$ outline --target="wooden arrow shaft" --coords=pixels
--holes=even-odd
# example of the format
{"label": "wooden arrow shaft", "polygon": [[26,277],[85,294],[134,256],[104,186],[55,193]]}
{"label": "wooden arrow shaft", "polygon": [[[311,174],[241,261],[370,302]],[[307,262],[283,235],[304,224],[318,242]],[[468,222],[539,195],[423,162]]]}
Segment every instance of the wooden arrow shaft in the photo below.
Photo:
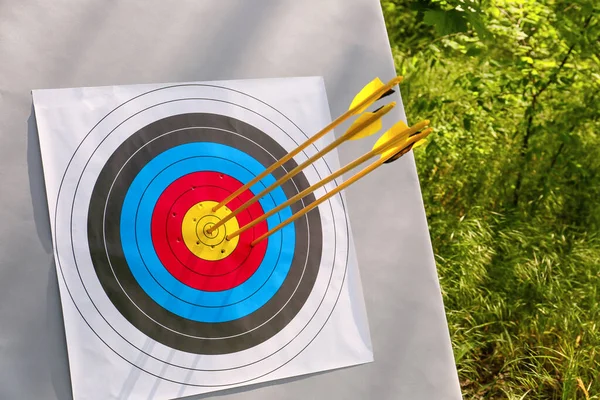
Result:
{"label": "wooden arrow shaft", "polygon": [[228,235],[226,239],[230,240],[269,218],[273,215],[310,194],[346,173],[350,171],[375,156],[383,153],[394,147],[400,145],[408,137],[424,127],[429,121],[424,121],[410,128],[407,128],[387,143],[378,146],[327,177],[299,193],[265,214],[245,225],[236,231]]}
{"label": "wooden arrow shaft", "polygon": [[218,204],[212,209],[215,211],[227,204],[232,200],[270,174],[275,170],[290,160],[302,151],[354,115],[358,111],[367,106],[373,103],[389,90],[402,81],[402,77],[396,77],[383,86],[354,107],[350,109],[324,128],[295,149],[270,166],[264,171],[249,182],[239,188]]}
{"label": "wooden arrow shaft", "polygon": [[292,223],[340,192],[346,188],[383,164],[383,160],[380,159],[376,161],[334,189],[325,195],[296,213],[289,218],[261,236],[252,242],[251,247],[275,233],[289,224]]}
{"label": "wooden arrow shaft", "polygon": [[380,119],[386,114],[396,105],[392,102],[370,116],[363,122],[350,129],[343,135],[321,150],[301,164],[294,168],[282,177],[259,193],[241,205],[236,209],[206,231],[210,233],[218,229],[230,220],[259,200],[276,188],[282,184],[295,176],[307,167],[330,152],[344,142],[348,140],[370,125]]}
{"label": "wooden arrow shaft", "polygon": [[267,213],[256,219],[226,237],[230,240],[263,221],[292,204],[300,200],[316,190],[337,178],[376,155],[373,151],[371,151],[350,164],[327,177],[310,187],[297,194],[285,202],[281,204]]}
{"label": "wooden arrow shaft", "polygon": [[[356,182],[382,165],[390,158],[394,157],[395,153],[387,157],[377,160],[325,195],[296,213],[286,220],[281,223],[252,242],[251,247],[275,233],[289,224],[294,222],[321,204]],[[417,135],[410,138],[405,146],[402,150],[405,153],[409,151],[415,143],[428,135],[431,131],[431,129],[426,129],[426,130]]]}

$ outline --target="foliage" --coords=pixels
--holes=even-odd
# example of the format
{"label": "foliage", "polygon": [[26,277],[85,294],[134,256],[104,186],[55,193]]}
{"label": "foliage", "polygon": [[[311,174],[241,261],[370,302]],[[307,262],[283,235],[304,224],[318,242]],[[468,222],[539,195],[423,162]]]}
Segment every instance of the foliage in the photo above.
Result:
{"label": "foliage", "polygon": [[600,399],[600,204],[600,3],[588,0],[505,0],[483,1],[457,0],[429,1],[381,0],[398,72],[405,77],[401,92],[410,120],[431,119],[435,130],[426,149],[416,155],[461,385],[466,399],[527,398],[562,399],[581,398]]}

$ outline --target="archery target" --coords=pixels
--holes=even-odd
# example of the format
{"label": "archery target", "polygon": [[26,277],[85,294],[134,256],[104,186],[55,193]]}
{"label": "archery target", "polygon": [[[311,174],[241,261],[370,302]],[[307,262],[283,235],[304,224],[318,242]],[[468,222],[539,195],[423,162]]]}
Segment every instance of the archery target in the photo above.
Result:
{"label": "archery target", "polygon": [[[248,94],[221,85],[189,84],[159,87],[139,95],[114,108],[89,131],[70,160],[59,187],[54,214],[54,241],[58,273],[83,320],[106,347],[131,365],[164,380],[192,386],[217,387],[250,382],[278,370],[299,355],[315,339],[333,312],[345,278],[349,251],[348,223],[342,198],[337,196],[252,248],[249,243],[314,200],[313,194],[276,214],[229,242],[224,237],[333,172],[327,162],[321,159],[210,234],[207,229],[318,150],[314,145],[243,193],[216,213],[211,208],[306,140],[309,136],[276,108]],[[333,182],[315,193],[317,197],[332,189]]]}

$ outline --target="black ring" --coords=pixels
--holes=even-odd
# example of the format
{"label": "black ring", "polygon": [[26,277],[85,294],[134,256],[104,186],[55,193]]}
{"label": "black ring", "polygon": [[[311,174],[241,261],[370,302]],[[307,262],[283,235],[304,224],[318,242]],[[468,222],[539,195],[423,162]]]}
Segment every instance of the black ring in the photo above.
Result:
{"label": "black ring", "polygon": [[[73,208],[82,179],[84,173],[92,157],[89,157],[77,179],[77,184],[72,198],[63,199],[63,188],[74,159],[84,143],[101,123],[118,109],[144,96],[164,90],[186,87],[205,87],[216,88],[248,97],[267,107],[281,116],[294,126],[308,139],[307,134],[291,120],[272,106],[253,96],[231,88],[216,85],[204,84],[179,84],[156,88],[133,97],[120,105],[108,113],[92,127],[78,145],[68,163],[65,171],[61,179],[57,195],[54,218],[55,226],[58,222],[61,202],[67,201],[71,208],[69,223],[71,227],[68,240],[74,256],[73,219]],[[341,288],[334,294],[335,301],[325,320],[319,329],[302,349],[282,364],[265,372],[260,372],[255,376],[224,384],[195,384],[167,378],[147,370],[128,359],[108,343],[94,328],[76,301],[63,270],[63,265],[60,249],[57,245],[56,252],[57,267],[70,299],[87,326],[95,333],[98,339],[123,360],[131,365],[155,377],[174,383],[197,387],[221,387],[236,384],[248,383],[265,376],[283,367],[293,360],[307,348],[318,336],[323,329],[333,313],[341,295]],[[159,359],[132,343],[110,324],[104,315],[99,310],[84,283],[78,263],[75,258],[75,268],[81,284],[89,300],[100,317],[124,341],[148,357],[169,365],[192,371],[192,370],[203,371],[200,369],[180,366],[171,362]],[[266,117],[246,107],[226,101],[212,98],[185,98],[177,100],[172,100],[152,105],[130,116],[116,126],[118,127],[134,116],[157,106],[184,100],[209,100],[239,107],[268,121],[289,137],[296,145],[300,145],[278,125]],[[326,292],[320,300],[316,311],[303,328],[282,347],[254,362],[229,369],[235,369],[254,364],[272,356],[285,348],[299,336],[315,317],[318,310],[322,306],[333,277],[333,272],[329,277]],[[349,221],[345,217],[344,224],[340,228],[346,231],[346,245],[349,249],[350,230]],[[348,252],[345,258],[343,270],[342,283],[345,281],[349,256]],[[346,215],[346,207],[343,197],[340,196],[341,205],[343,214]],[[54,231],[54,239],[57,243],[61,240],[57,231]],[[98,146],[103,143],[114,130],[103,138]],[[333,172],[325,159],[325,165],[330,173]],[[334,236],[333,248],[337,248],[337,240]],[[334,252],[333,266],[337,262]],[[317,169],[317,174],[320,180],[322,176]],[[334,219],[333,228],[336,232],[336,224]],[[333,208],[330,202],[329,207],[333,213]],[[311,146],[318,150],[313,143]],[[92,156],[97,152],[97,147]]]}
{"label": "black ring", "polygon": [[[283,329],[298,313],[308,297],[316,280],[322,251],[322,233],[319,212],[310,212],[307,219],[310,226],[310,247],[306,219],[301,219],[295,224],[296,236],[296,247],[289,273],[278,292],[261,308],[248,316],[232,321],[220,323],[202,323],[182,318],[166,310],[154,302],[137,283],[126,263],[120,240],[120,211],[126,192],[136,175],[146,164],[160,153],[178,145],[193,142],[211,142],[224,144],[240,150],[250,155],[266,166],[288,154],[274,139],[248,124],[230,117],[212,114],[183,114],[165,118],[146,126],[123,142],[106,163],[94,187],[88,215],[88,239],[94,267],[102,286],[115,307],[137,328],[153,339],[169,347],[196,354],[226,354],[251,348],[265,341]],[[310,186],[303,174],[299,174],[281,187],[288,199]],[[284,165],[287,171],[298,165],[292,160]],[[300,211],[303,203],[297,203],[292,206],[292,212]],[[277,180],[286,173],[280,168],[274,175]],[[314,195],[305,197],[305,205],[314,201]],[[239,132],[239,136],[225,133],[219,129]],[[103,217],[105,212],[108,217],[103,231]],[[217,128],[185,129],[199,126]],[[146,143],[143,151],[138,151],[141,143]],[[282,305],[287,303],[284,310],[280,311]],[[260,143],[265,150],[254,143]],[[112,191],[107,199],[111,185]],[[166,132],[174,133],[161,136]],[[307,254],[309,259],[304,265]],[[109,266],[109,260],[115,272]],[[121,288],[122,284],[127,294]]]}

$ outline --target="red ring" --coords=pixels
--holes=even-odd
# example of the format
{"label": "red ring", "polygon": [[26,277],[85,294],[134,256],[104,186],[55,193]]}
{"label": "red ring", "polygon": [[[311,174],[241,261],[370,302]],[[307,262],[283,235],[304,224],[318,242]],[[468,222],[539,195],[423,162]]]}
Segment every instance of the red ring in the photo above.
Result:
{"label": "red ring", "polygon": [[[166,223],[166,233],[170,249],[181,263],[198,274],[212,276],[220,276],[231,272],[238,268],[249,255],[250,244],[253,240],[255,232],[250,229],[241,234],[237,246],[229,256],[221,260],[215,261],[204,260],[193,254],[181,238],[183,219],[188,210],[196,204],[202,201],[217,199],[221,200],[227,197],[231,192],[219,187],[206,185],[197,187],[193,190],[189,189],[173,202]],[[247,224],[255,217],[262,215],[262,208],[256,215],[256,207],[253,211],[249,208],[237,216],[240,226]],[[236,209],[242,202],[235,201]]]}
{"label": "red ring", "polygon": [[[242,234],[235,250],[227,257],[221,260],[211,261],[200,259],[189,250],[181,238],[181,223],[186,212],[194,205],[202,201],[221,201],[243,184],[229,176],[213,172],[196,172],[182,177],[171,183],[160,196],[153,211],[151,226],[152,239],[156,253],[164,267],[177,279],[183,283],[198,290],[213,291],[227,290],[237,286],[244,282],[258,269],[265,255],[267,241],[263,241],[253,247],[249,246],[252,240],[267,231],[267,222],[263,221]],[[258,201],[237,216],[240,227],[264,213]],[[233,211],[254,195],[248,189],[227,205]]]}

